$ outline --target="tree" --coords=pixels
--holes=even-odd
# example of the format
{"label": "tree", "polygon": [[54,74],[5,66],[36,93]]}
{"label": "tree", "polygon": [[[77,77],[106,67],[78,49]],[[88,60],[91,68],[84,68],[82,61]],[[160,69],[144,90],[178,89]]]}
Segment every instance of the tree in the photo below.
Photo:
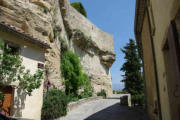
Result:
{"label": "tree", "polygon": [[121,71],[125,72],[125,74],[123,76],[123,82],[125,83],[125,87],[124,90],[131,94],[132,100],[132,104],[133,102],[134,106],[136,105],[143,105],[144,103],[144,83],[141,70],[142,64],[141,65],[141,60],[138,54],[137,47],[134,40],[130,39],[128,44],[122,49],[121,50],[125,55],[124,60],[125,58],[125,63],[123,65],[121,69]]}

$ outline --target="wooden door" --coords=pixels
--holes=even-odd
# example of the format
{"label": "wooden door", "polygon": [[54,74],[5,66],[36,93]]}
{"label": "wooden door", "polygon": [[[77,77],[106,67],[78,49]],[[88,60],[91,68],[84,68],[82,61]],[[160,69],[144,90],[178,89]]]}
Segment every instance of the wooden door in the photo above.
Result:
{"label": "wooden door", "polygon": [[3,110],[0,112],[6,116],[10,116],[11,115],[11,111],[13,99],[13,88],[9,86],[1,86],[0,89],[0,91],[4,93],[5,97],[4,95],[4,100],[2,104],[3,108],[2,106]]}

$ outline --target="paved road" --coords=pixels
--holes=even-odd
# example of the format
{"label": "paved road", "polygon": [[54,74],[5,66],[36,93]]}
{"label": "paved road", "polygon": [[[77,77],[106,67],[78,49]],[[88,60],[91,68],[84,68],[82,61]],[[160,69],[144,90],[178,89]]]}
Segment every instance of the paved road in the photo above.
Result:
{"label": "paved road", "polygon": [[103,99],[99,100],[86,103],[73,110],[69,112],[67,116],[60,119],[61,120],[148,120],[144,118],[146,117],[145,116],[142,110],[137,110],[123,106],[120,106],[119,101],[118,99]]}

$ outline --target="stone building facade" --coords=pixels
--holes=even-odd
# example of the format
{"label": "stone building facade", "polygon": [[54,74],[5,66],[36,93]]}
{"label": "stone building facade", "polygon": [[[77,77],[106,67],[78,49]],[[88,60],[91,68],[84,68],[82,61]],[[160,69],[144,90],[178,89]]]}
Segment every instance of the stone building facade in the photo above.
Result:
{"label": "stone building facade", "polygon": [[[40,69],[44,72],[43,67],[40,68],[39,65],[44,66],[45,60],[45,53],[46,49],[50,48],[50,46],[29,35],[30,34],[25,34],[24,32],[17,28],[4,22],[0,22],[0,37],[10,48],[14,48],[13,50],[19,53],[19,54],[22,59],[22,64],[25,68],[26,70],[30,70],[31,75],[32,74],[36,73],[37,70]],[[43,87],[44,79],[42,79],[40,87],[32,92],[31,95],[26,94],[19,86],[19,84],[17,81],[9,84],[6,84],[2,86],[0,86],[0,90],[4,93],[5,97],[3,103],[3,112],[1,112],[7,116],[12,116],[12,115],[20,117],[21,116],[25,118],[38,119],[40,119],[41,109],[41,108],[43,101]]]}
{"label": "stone building facade", "polygon": [[180,37],[179,38],[180,30],[180,1],[178,0],[136,0],[136,6],[135,29],[135,34],[139,49],[139,52],[143,61],[144,73],[145,82],[146,86],[146,98],[148,115],[151,120],[180,120],[180,61],[180,56],[179,58],[180,50],[180,43],[179,45]]}

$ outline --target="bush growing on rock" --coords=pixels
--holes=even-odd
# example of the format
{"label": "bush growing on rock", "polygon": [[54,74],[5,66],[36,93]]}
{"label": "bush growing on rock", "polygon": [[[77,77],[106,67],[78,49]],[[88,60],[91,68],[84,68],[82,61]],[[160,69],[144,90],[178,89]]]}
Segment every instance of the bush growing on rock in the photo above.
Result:
{"label": "bush growing on rock", "polygon": [[101,97],[106,98],[107,95],[106,94],[105,90],[103,88],[101,91],[97,93],[97,96],[103,96]]}
{"label": "bush growing on rock", "polygon": [[89,78],[87,74],[83,73],[81,64],[80,63],[79,56],[71,51],[67,51],[62,55],[61,64],[61,68],[62,74],[65,80],[65,84],[66,90],[65,90],[67,95],[73,94],[73,96],[78,96],[78,89],[83,88],[84,88],[84,95],[82,96],[92,96],[92,92],[90,79]]}
{"label": "bush growing on rock", "polygon": [[42,112],[41,117],[42,120],[52,120],[60,117],[66,115],[67,111],[67,107],[69,100],[68,96],[65,96],[67,95],[63,92],[59,90],[53,89],[49,91],[48,91],[45,96],[43,102]]}
{"label": "bush growing on rock", "polygon": [[83,5],[81,4],[83,3],[77,2],[73,2],[75,3],[71,3],[72,8],[73,7],[79,12],[86,17],[87,17],[87,14],[85,9]]}
{"label": "bush growing on rock", "polygon": [[82,81],[81,77],[82,71],[82,66],[81,68],[79,57],[71,51],[69,51],[65,52],[62,56],[61,63],[61,68],[62,74],[65,79],[66,93],[69,94],[77,94],[77,92],[78,88],[82,85]]}

